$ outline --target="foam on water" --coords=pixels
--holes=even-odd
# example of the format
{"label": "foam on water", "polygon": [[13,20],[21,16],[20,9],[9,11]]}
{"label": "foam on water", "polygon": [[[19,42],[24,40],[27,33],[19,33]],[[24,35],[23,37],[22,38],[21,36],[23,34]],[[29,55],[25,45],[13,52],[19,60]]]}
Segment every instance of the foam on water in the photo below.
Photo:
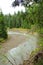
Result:
{"label": "foam on water", "polygon": [[9,32],[8,30],[8,34],[14,34],[18,35],[16,34],[23,35],[28,35],[25,33],[15,32],[11,31]]}

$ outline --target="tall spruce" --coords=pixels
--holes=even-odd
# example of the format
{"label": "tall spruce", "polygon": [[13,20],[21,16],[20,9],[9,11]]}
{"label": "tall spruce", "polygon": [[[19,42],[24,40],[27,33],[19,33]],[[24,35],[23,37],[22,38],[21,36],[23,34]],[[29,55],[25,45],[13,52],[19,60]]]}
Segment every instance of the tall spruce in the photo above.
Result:
{"label": "tall spruce", "polygon": [[7,29],[5,25],[4,18],[4,16],[2,12],[0,12],[0,39],[3,38],[3,39],[7,39]]}

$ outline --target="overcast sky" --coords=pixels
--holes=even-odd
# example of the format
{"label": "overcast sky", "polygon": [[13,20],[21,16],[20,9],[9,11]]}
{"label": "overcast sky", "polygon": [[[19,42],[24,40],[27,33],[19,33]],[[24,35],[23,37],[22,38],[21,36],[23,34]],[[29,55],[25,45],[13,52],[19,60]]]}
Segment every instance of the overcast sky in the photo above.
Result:
{"label": "overcast sky", "polygon": [[21,10],[25,11],[25,8],[22,6],[23,7],[19,6],[18,8],[18,6],[15,8],[11,7],[13,6],[11,5],[14,0],[0,0],[0,9],[2,9],[2,12],[5,14],[10,14],[8,13],[13,14],[14,14],[15,11],[17,14],[17,11],[21,11]]}

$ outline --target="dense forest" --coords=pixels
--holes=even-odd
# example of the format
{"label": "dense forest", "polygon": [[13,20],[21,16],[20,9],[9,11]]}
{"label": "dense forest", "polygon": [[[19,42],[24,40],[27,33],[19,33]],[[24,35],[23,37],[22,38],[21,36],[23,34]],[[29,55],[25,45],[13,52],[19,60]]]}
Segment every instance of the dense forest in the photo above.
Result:
{"label": "dense forest", "polygon": [[13,15],[9,14],[8,15],[4,15],[2,11],[0,13],[0,40],[2,38],[6,39],[8,37],[7,33],[7,29],[10,28],[19,28],[32,29],[34,31],[36,31],[42,34],[43,34],[43,0],[40,1],[36,0],[35,1],[34,3],[33,1],[33,4],[26,7],[25,8],[25,12],[21,12],[23,11],[16,13],[18,14],[14,13]]}
{"label": "dense forest", "polygon": [[[11,14],[5,15],[1,12],[0,13],[0,24],[1,22],[0,26],[1,24],[0,28],[1,27],[3,28],[7,28],[5,27],[9,28],[7,27],[12,28],[22,28],[31,29],[32,27],[39,30],[40,28],[40,31],[42,31],[43,25],[43,1],[37,3],[35,2],[31,5],[27,7],[26,6],[26,11],[24,12],[19,12],[16,14],[15,12],[14,15],[9,15]],[[1,31],[2,29],[1,28],[0,29]],[[41,33],[42,33],[43,32],[41,32]],[[0,32],[0,34],[1,34],[1,33]]]}

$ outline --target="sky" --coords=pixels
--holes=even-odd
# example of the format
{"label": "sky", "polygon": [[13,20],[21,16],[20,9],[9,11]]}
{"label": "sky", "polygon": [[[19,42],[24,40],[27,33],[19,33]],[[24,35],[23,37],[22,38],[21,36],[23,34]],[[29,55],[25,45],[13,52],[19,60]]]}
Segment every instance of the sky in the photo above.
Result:
{"label": "sky", "polygon": [[24,6],[19,6],[18,8],[18,6],[14,8],[13,6],[12,8],[12,2],[15,0],[0,0],[0,9],[2,10],[3,14],[10,14],[8,13],[13,14],[14,14],[15,11],[17,13],[19,11],[24,11],[25,13],[25,9]]}

